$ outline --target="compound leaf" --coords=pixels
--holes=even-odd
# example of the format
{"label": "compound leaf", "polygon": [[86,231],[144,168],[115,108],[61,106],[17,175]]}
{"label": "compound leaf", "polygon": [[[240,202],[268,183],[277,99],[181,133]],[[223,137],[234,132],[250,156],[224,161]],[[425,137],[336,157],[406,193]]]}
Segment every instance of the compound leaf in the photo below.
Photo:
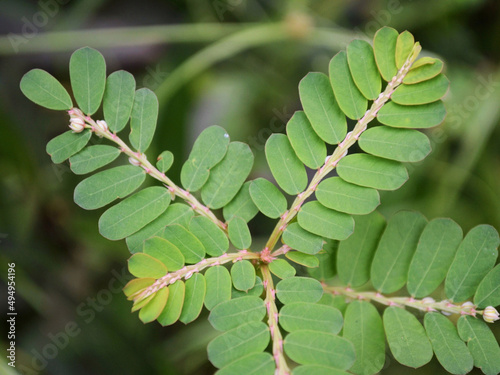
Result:
{"label": "compound leaf", "polygon": [[206,282],[204,276],[199,273],[194,273],[185,283],[185,298],[179,320],[185,324],[187,324],[195,320],[199,315],[202,309],[206,291]]}
{"label": "compound leaf", "polygon": [[157,259],[165,265],[170,272],[180,270],[184,265],[184,257],[178,248],[169,241],[163,238],[159,237],[152,237],[144,242],[144,253],[153,257]]}
{"label": "compound leaf", "polygon": [[157,319],[162,326],[166,326],[174,324],[179,318],[183,307],[185,295],[185,285],[183,281],[179,280],[174,283],[168,286],[169,292],[169,296],[166,304],[163,310],[160,314]]}
{"label": "compound leaf", "polygon": [[308,167],[314,169],[318,168],[323,164],[327,154],[326,146],[322,139],[318,136],[312,127],[305,113],[297,110],[287,124],[286,129],[287,135],[292,146],[299,159]]}
{"label": "compound leaf", "polygon": [[407,289],[413,297],[420,298],[430,295],[444,280],[458,248],[463,236],[462,230],[459,225],[450,219],[438,218],[429,222],[424,229],[418,243],[417,249],[414,255],[409,268]]}
{"label": "compound leaf", "polygon": [[71,170],[78,175],[90,173],[114,161],[120,154],[120,150],[116,147],[105,145],[93,145],[85,148],[76,154],[70,157],[69,161]]}
{"label": "compound leaf", "polygon": [[278,299],[284,304],[299,302],[306,302],[317,303],[323,294],[323,289],[319,281],[311,278],[303,277],[292,277],[280,281],[276,286],[276,291]]}
{"label": "compound leaf", "polygon": [[424,329],[421,324],[413,314],[399,307],[389,307],[385,309],[383,316],[383,321],[388,343],[394,358],[403,365],[415,368],[421,367],[427,363],[432,359],[433,353],[432,347],[426,334]]}
{"label": "compound leaf", "polygon": [[230,202],[236,195],[242,186],[245,180],[248,176],[253,166],[254,158],[253,154],[248,145],[240,142],[231,142],[228,147],[227,152],[221,162],[211,169],[209,179],[203,187],[201,191],[201,195],[203,200],[208,207],[215,209],[221,208]]}
{"label": "compound leaf", "polygon": [[157,186],[144,189],[127,198],[121,202],[105,211],[99,220],[99,232],[106,238],[113,240],[117,240],[122,239],[136,232],[156,218],[165,211],[170,203],[171,199],[169,191],[162,187]]}
{"label": "compound leaf", "polygon": [[299,84],[299,94],[305,113],[317,135],[324,141],[330,144],[337,144],[345,137],[347,130],[346,120],[335,99],[328,77],[324,73],[311,72],[304,77]]}
{"label": "compound leaf", "polygon": [[197,216],[192,218],[189,224],[189,231],[193,233],[200,241],[203,245],[207,254],[214,256],[219,256],[225,253],[229,247],[229,242],[225,234],[216,224],[206,217]]}
{"label": "compound leaf", "polygon": [[385,125],[398,128],[431,128],[440,124],[444,119],[446,115],[446,110],[442,101],[437,101],[429,104],[417,105],[413,106],[401,105],[391,102],[384,105],[378,113],[377,118],[379,122]]}
{"label": "compound leaf", "polygon": [[219,331],[227,331],[237,327],[246,323],[255,322],[261,322],[266,313],[266,309],[264,301],[260,298],[256,296],[246,296],[226,301],[225,301],[217,305],[211,312],[208,319],[212,326]]}
{"label": "compound leaf", "polygon": [[354,218],[355,224],[355,229],[352,235],[347,239],[340,242],[337,257],[337,270],[340,280],[346,285],[353,287],[358,287],[368,282],[370,275],[370,267],[380,238],[386,224],[385,218],[376,211],[371,214],[366,216],[357,216]]}
{"label": "compound leaf", "polygon": [[288,332],[293,332],[306,329],[309,330],[324,332],[335,334],[339,333],[342,328],[343,320],[341,312],[337,309],[330,306],[304,302],[298,302],[285,305],[281,308],[279,315],[279,322],[282,328]]}
{"label": "compound leaf", "polygon": [[346,181],[357,185],[374,188],[380,190],[395,190],[402,186],[408,178],[408,173],[406,169],[401,163],[390,160],[380,158],[375,156],[363,154],[355,154],[344,157],[339,163],[337,167],[337,171],[340,177]]}
{"label": "compound leaf", "polygon": [[460,245],[446,277],[445,286],[446,295],[451,301],[458,302],[466,300],[475,293],[480,282],[494,266],[498,255],[497,249],[500,242],[498,233],[492,226],[486,225],[478,225],[469,231]]}
{"label": "compound leaf", "polygon": [[287,193],[291,195],[298,194],[306,188],[308,180],[305,168],[295,153],[286,135],[282,134],[273,134],[268,139],[265,146],[265,152],[268,164],[275,179],[279,186]]}
{"label": "compound leaf", "polygon": [[402,162],[417,162],[422,160],[430,153],[431,149],[430,141],[426,135],[418,130],[393,128],[384,126],[377,126],[364,131],[359,139],[359,145],[361,149],[367,153],[384,158]]}
{"label": "compound leaf", "polygon": [[158,100],[154,92],[146,88],[142,88],[135,92],[130,124],[131,131],[129,136],[130,142],[136,150],[142,153],[146,151],[152,141],[156,127],[156,124],[158,116],[159,105]]}
{"label": "compound leaf", "polygon": [[136,84],[135,80],[132,74],[123,70],[119,70],[109,75],[107,79],[103,99],[103,108],[104,118],[111,132],[119,132],[125,127],[131,115],[134,100]]}
{"label": "compound leaf", "polygon": [[290,223],[287,227],[283,234],[283,242],[292,248],[306,254],[316,254],[322,249],[323,245],[323,239],[301,228],[301,226],[297,223]]}
{"label": "compound leaf", "polygon": [[369,375],[378,373],[384,365],[385,361],[385,338],[382,320],[377,310],[371,303],[364,301],[353,301],[348,306],[345,315],[345,320],[343,332],[343,337],[353,344],[356,355],[356,360],[351,369],[353,373],[361,375]]}
{"label": "compound leaf", "polygon": [[395,29],[388,27],[383,27],[377,31],[374,37],[373,45],[375,58],[379,71],[384,80],[388,82],[397,74],[398,69],[396,65],[396,45],[399,33]]}
{"label": "compound leaf", "polygon": [[372,212],[380,203],[380,198],[377,190],[356,185],[351,184],[338,177],[333,177],[324,180],[319,184],[315,192],[317,200],[325,207],[338,211],[350,214],[363,215]]}
{"label": "compound leaf", "polygon": [[69,110],[73,105],[71,98],[66,90],[57,79],[44,70],[38,69],[32,69],[23,76],[20,83],[20,89],[27,98],[39,105],[46,108],[56,110]]}
{"label": "compound leaf", "polygon": [[437,313],[429,313],[425,315],[424,324],[426,331],[438,360],[445,370],[453,374],[465,374],[471,371],[473,367],[473,359],[466,345],[460,338],[454,325],[449,319],[442,315]]}
{"label": "compound leaf", "polygon": [[165,227],[162,236],[178,248],[183,255],[186,263],[193,264],[200,262],[205,257],[205,249],[202,243],[189,231],[184,227],[179,224],[170,224]]}
{"label": "compound leaf", "polygon": [[392,216],[379,242],[371,267],[371,280],[375,289],[382,293],[391,293],[396,291],[403,287],[407,280],[408,270],[422,232],[427,223],[427,221],[423,215],[417,212],[407,211],[401,211]]}
{"label": "compound leaf", "polygon": [[222,302],[227,301],[231,299],[231,292],[232,286],[231,277],[228,270],[222,266],[217,266],[209,268],[205,273],[206,285],[205,307],[209,310],[211,310]]}
{"label": "compound leaf", "polygon": [[343,240],[349,237],[352,233],[354,229],[354,219],[349,215],[335,211],[325,207],[316,201],[312,201],[305,204],[298,213],[298,224],[304,229],[314,234],[332,239]]}
{"label": "compound leaf", "polygon": [[348,340],[330,333],[308,330],[298,330],[287,335],[284,341],[284,349],[286,354],[294,361],[300,364],[309,365],[321,365],[328,366],[343,370],[349,369],[355,361],[355,354],[353,346]]}
{"label": "compound leaf", "polygon": [[471,316],[465,315],[459,318],[457,326],[460,338],[467,343],[467,346],[474,360],[474,365],[482,370],[485,375],[495,375],[500,373],[500,348],[495,337],[485,322]]}
{"label": "compound leaf", "polygon": [[357,39],[347,45],[347,55],[350,72],[357,87],[364,97],[370,100],[375,100],[379,95],[381,91],[381,78],[376,64],[372,46],[368,42]]}
{"label": "compound leaf", "polygon": [[74,96],[79,107],[85,114],[90,116],[96,112],[100,106],[105,89],[106,81],[106,64],[103,56],[96,50],[88,47],[84,47],[77,50],[73,53],[70,59],[69,69],[71,84]]}
{"label": "compound leaf", "polygon": [[234,287],[238,290],[246,292],[254,287],[256,280],[255,269],[253,265],[247,260],[235,262],[231,268],[231,275],[233,282]]}
{"label": "compound leaf", "polygon": [[80,133],[75,133],[72,131],[68,131],[57,136],[48,142],[46,147],[46,151],[51,157],[52,162],[56,164],[61,163],[84,148],[87,144],[91,137],[91,132],[87,129]]}

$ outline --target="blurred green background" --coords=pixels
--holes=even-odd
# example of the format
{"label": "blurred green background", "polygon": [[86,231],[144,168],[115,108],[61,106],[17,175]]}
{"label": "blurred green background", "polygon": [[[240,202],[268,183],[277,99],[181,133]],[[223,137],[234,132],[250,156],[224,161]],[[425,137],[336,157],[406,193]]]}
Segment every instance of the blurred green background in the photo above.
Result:
{"label": "blurred green background", "polygon": [[[449,115],[444,125],[428,132],[434,151],[422,164],[410,166],[411,178],[400,191],[383,194],[381,212],[387,216],[403,208],[420,210],[430,219],[443,216],[454,218],[466,231],[479,223],[489,223],[500,229],[500,126],[500,2],[492,0],[322,0],[300,1],[272,0],[181,0],[166,1],[58,0],[0,0],[0,208],[0,271],[2,286],[1,316],[6,316],[5,282],[8,262],[16,262],[17,302],[17,369],[8,369],[4,354],[0,359],[0,374],[211,374],[216,370],[207,362],[205,346],[215,334],[204,318],[186,327],[182,323],[162,329],[156,322],[145,326],[130,311],[131,305],[119,290],[127,277],[126,262],[129,254],[124,242],[110,242],[99,235],[96,223],[103,210],[83,211],[72,202],[73,187],[84,177],[72,175],[67,164],[53,165],[45,151],[46,142],[67,129],[68,118],[65,113],[48,111],[29,102],[18,89],[22,74],[35,67],[45,69],[69,87],[68,63],[71,52],[86,45],[99,49],[107,59],[108,73],[122,68],[134,73],[138,86],[156,90],[160,100],[160,119],[154,143],[148,152],[150,158],[169,148],[177,158],[171,173],[175,181],[197,133],[213,123],[227,128],[232,139],[249,143],[257,158],[251,178],[269,175],[262,149],[270,132],[283,132],[287,120],[299,107],[297,84],[308,71],[326,71],[329,59],[355,37],[370,38],[377,29],[387,24],[401,31],[409,29],[425,48],[445,60],[452,88],[446,98]],[[398,366],[389,354],[382,374],[443,374],[436,360],[416,371]],[[256,236],[264,236],[272,230],[272,222],[262,219],[253,222],[251,229]],[[0,348],[6,353],[6,334],[2,333]],[[500,337],[499,323],[494,332]]]}

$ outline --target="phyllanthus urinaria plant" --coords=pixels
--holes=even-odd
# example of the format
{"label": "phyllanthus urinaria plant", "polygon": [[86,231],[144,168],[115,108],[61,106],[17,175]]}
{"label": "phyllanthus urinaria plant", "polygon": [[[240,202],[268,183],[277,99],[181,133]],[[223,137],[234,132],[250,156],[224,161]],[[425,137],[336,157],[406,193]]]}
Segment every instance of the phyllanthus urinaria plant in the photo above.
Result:
{"label": "phyllanthus urinaria plant", "polygon": [[[500,239],[495,228],[481,224],[464,235],[459,225],[449,218],[428,219],[416,211],[400,211],[387,220],[375,210],[380,203],[379,190],[397,190],[409,178],[405,164],[420,161],[432,150],[424,129],[440,125],[446,114],[442,99],[449,87],[440,59],[418,56],[421,48],[411,34],[384,27],[377,32],[372,43],[356,39],[331,59],[327,74],[314,72],[306,75],[298,85],[303,111],[297,111],[287,124],[286,134],[274,134],[266,141],[265,156],[277,186],[263,177],[247,181],[255,158],[246,143],[231,142],[228,133],[219,126],[210,126],[200,133],[180,173],[181,188],[166,175],[173,162],[173,153],[164,150],[152,164],[146,153],[154,135],[159,106],[154,92],[144,88],[137,90],[133,76],[122,70],[106,76],[106,64],[100,52],[87,47],[75,51],[70,60],[70,79],[77,107],[63,86],[47,72],[34,68],[21,79],[21,91],[34,102],[50,109],[69,111],[69,130],[50,141],[46,148],[55,164],[68,160],[75,174],[93,174],[76,185],[74,201],[84,209],[99,209],[119,199],[99,219],[99,233],[111,240],[124,239],[132,255],[127,264],[134,278],[123,290],[144,323],[157,321],[164,326],[180,321],[187,324],[197,319],[203,307],[210,311],[208,321],[221,334],[208,344],[208,357],[219,375],[248,374],[375,374],[383,368],[388,349],[399,363],[416,368],[427,364],[434,355],[448,373],[465,374],[475,366],[487,374],[500,373],[500,348],[487,324],[500,319],[496,308],[500,303],[500,265],[495,267]],[[278,220],[264,248],[254,248],[248,224],[259,213]],[[147,175],[160,183],[140,189]],[[87,145],[93,134],[106,140],[98,145]],[[104,121],[92,118],[102,104]],[[121,156],[124,165],[104,168]],[[128,142],[118,135],[129,124]],[[326,144],[337,145],[333,153],[327,156]],[[350,148],[357,143],[362,151],[349,154]],[[316,171],[309,180],[306,167]],[[348,130],[347,118],[357,122]]]}

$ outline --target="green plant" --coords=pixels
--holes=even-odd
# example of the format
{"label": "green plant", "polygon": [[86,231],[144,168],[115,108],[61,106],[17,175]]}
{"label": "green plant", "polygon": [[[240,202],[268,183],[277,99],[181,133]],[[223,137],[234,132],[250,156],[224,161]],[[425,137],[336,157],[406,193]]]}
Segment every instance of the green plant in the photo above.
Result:
{"label": "green plant", "polygon": [[[75,202],[84,209],[99,209],[120,198],[126,198],[105,211],[99,221],[100,234],[111,240],[125,239],[131,253],[128,268],[135,277],[123,290],[144,323],[157,321],[164,326],[180,321],[186,324],[196,320],[204,306],[210,311],[209,322],[222,334],[208,344],[208,357],[221,374],[343,374],[348,370],[359,375],[379,373],[385,362],[385,339],[395,359],[408,367],[422,367],[435,355],[445,369],[454,374],[468,373],[476,365],[486,374],[500,373],[500,348],[489,328],[477,315],[492,324],[499,316],[494,307],[500,305],[500,266],[495,267],[500,239],[496,230],[487,224],[475,227],[463,238],[462,229],[451,219],[439,218],[429,221],[418,212],[401,211],[387,221],[375,210],[380,203],[379,190],[397,190],[409,177],[404,163],[420,162],[432,150],[426,134],[417,130],[437,126],[447,114],[441,100],[449,86],[441,60],[425,57],[416,60],[422,48],[407,31],[400,34],[387,26],[377,32],[372,45],[357,39],[331,59],[328,75],[310,72],[298,85],[303,111],[296,112],[287,124],[287,134],[274,134],[267,140],[265,154],[271,171],[282,192],[269,180],[259,178],[246,182],[253,165],[253,155],[247,144],[231,142],[224,128],[211,125],[200,134],[180,174],[182,188],[165,175],[174,161],[170,151],[161,152],[154,166],[145,155],[154,135],[159,104],[153,91],[136,88],[134,77],[123,70],[107,76],[103,55],[88,47],[77,50],[70,59],[70,79],[78,109],[63,86],[48,73],[37,69],[28,72],[21,81],[21,89],[28,98],[45,108],[69,111],[71,130],[51,140],[46,148],[55,164],[68,160],[75,174],[89,174],[111,163],[125,153],[131,165],[123,165],[100,171],[82,181],[75,189]],[[262,250],[252,251],[252,238],[247,224],[259,212],[278,221]],[[135,193],[148,175],[159,181],[161,186],[149,186]],[[130,122],[129,146],[117,135]],[[435,302],[436,291],[443,281],[446,300]],[[106,140],[102,144],[87,146],[93,134]],[[102,104],[105,122],[91,118]],[[424,326],[405,307],[424,314]],[[347,155],[350,148],[357,143],[362,152]],[[381,316],[372,303],[386,307]],[[393,295],[406,286],[409,295]],[[326,144],[337,146],[328,157]],[[309,179],[306,167],[317,172]],[[290,204],[282,191],[295,198]],[[178,196],[184,203],[171,203]],[[458,314],[457,329],[452,322]],[[355,123],[348,133],[350,119]],[[271,354],[265,351],[271,341]],[[310,277],[296,275],[306,271]]]}

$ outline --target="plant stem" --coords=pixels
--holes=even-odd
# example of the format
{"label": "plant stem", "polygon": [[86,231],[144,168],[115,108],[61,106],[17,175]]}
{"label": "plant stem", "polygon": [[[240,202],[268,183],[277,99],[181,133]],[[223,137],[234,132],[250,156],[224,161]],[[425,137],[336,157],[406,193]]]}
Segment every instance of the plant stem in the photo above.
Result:
{"label": "plant stem", "polygon": [[353,130],[346,135],[344,139],[326,160],[323,166],[319,168],[306,189],[296,197],[289,210],[284,213],[274,229],[262,252],[268,252],[272,250],[290,221],[297,215],[302,205],[305,201],[316,189],[318,185],[337,165],[342,158],[346,156],[350,147],[356,143],[360,136],[367,128],[368,123],[375,119],[378,112],[389,99],[394,91],[402,82],[408,71],[420,52],[420,47],[417,42],[405,63],[389,83],[385,89],[373,103],[369,110],[365,114],[356,124]]}
{"label": "plant stem", "polygon": [[446,300],[436,302],[432,298],[416,299],[412,297],[391,297],[385,296],[378,292],[369,292],[371,291],[361,292],[355,291],[348,287],[340,287],[330,286],[323,284],[324,291],[335,295],[343,295],[353,300],[370,300],[385,305],[390,306],[409,307],[426,312],[441,311],[447,314],[455,314],[476,316],[476,314],[482,315],[484,311],[475,309],[474,305],[469,303],[458,305],[452,303]]}
{"label": "plant stem", "polygon": [[266,290],[265,302],[268,316],[268,325],[270,330],[271,338],[273,343],[272,348],[273,355],[276,365],[275,375],[290,375],[290,370],[285,359],[283,349],[283,338],[278,323],[278,310],[275,301],[276,290],[274,288],[272,277],[267,264],[262,264],[261,269],[263,280],[263,284]]}
{"label": "plant stem", "polygon": [[127,155],[146,171],[146,173],[161,182],[166,186],[173,196],[178,196],[189,204],[195,212],[210,219],[213,222],[227,234],[227,225],[218,219],[210,209],[199,202],[190,192],[183,189],[178,186],[163,173],[160,172],[156,167],[151,164],[143,153],[135,152],[119,137],[108,129],[102,129],[91,117],[83,115],[79,109],[74,108],[68,112],[72,115],[80,117],[86,123],[85,127],[92,130],[97,136],[103,137],[113,142],[118,145],[121,151]]}
{"label": "plant stem", "polygon": [[206,258],[196,264],[183,267],[183,268],[177,271],[169,273],[155,281],[152,285],[129,297],[129,299],[133,299],[136,303],[146,298],[155,293],[159,290],[183,278],[186,280],[190,278],[194,273],[197,273],[209,267],[221,265],[230,262],[235,262],[246,259],[251,260],[255,260],[259,259],[259,254],[250,252],[246,250],[242,250],[235,253],[226,253],[218,257]]}

